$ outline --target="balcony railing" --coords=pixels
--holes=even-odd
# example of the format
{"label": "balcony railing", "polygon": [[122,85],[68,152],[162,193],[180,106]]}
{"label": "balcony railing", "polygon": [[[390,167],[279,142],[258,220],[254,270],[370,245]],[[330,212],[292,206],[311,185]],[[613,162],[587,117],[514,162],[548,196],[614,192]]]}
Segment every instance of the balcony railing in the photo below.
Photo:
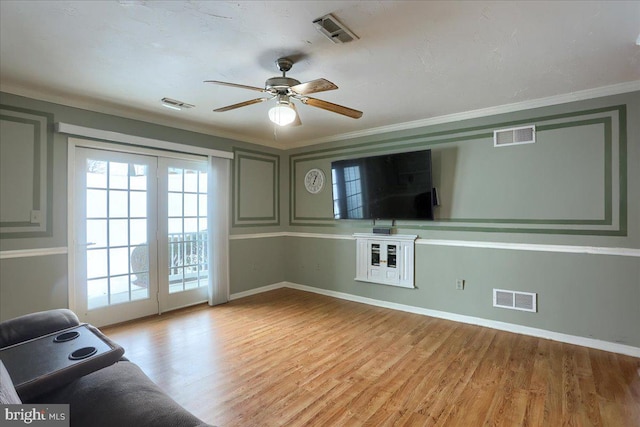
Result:
{"label": "balcony railing", "polygon": [[[169,262],[168,269],[170,286],[176,284],[198,281],[208,278],[208,233],[205,231],[192,233],[179,233],[169,234],[168,239],[168,258]],[[136,275],[135,285],[142,287],[148,287],[149,265],[147,257],[148,246],[144,245],[135,248],[131,254],[131,272]]]}

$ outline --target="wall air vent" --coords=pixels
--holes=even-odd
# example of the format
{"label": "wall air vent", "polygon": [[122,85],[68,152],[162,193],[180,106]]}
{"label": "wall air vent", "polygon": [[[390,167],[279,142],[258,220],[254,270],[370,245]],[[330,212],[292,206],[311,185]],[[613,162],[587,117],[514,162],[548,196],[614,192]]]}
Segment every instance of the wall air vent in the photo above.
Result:
{"label": "wall air vent", "polygon": [[521,127],[497,130],[494,131],[494,147],[498,147],[523,144],[535,143],[535,125]]}
{"label": "wall air vent", "polygon": [[161,101],[163,106],[167,107],[168,108],[179,110],[193,108],[196,106],[185,102],[165,97]]}
{"label": "wall air vent", "polygon": [[493,306],[496,307],[533,312],[537,312],[537,294],[535,293],[497,289],[493,289]]}
{"label": "wall air vent", "polygon": [[312,21],[318,31],[334,43],[346,43],[359,38],[341,23],[332,14],[328,14]]}

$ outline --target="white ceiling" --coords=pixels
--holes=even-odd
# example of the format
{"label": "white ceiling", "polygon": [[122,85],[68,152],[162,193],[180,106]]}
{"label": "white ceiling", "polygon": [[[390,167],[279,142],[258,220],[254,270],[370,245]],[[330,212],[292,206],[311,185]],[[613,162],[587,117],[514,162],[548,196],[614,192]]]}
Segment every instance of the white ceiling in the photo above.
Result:
{"label": "white ceiling", "polygon": [[[452,1],[60,1],[0,1],[0,87],[3,91],[163,124],[283,148],[310,144],[378,128],[384,129],[416,121],[624,83],[640,81],[640,2],[524,1],[520,2]],[[363,117],[357,120],[298,103],[302,126],[275,129],[266,116],[270,102],[219,113],[212,109],[259,97],[258,92],[202,83],[210,79],[262,87],[267,78],[279,75],[274,61],[280,56],[290,56],[297,61],[287,75],[303,82],[323,77],[338,85],[339,89],[312,96],[363,111]],[[333,44],[313,28],[313,19],[332,13],[360,39],[346,44]],[[192,110],[171,111],[159,103],[164,96],[196,105]]]}

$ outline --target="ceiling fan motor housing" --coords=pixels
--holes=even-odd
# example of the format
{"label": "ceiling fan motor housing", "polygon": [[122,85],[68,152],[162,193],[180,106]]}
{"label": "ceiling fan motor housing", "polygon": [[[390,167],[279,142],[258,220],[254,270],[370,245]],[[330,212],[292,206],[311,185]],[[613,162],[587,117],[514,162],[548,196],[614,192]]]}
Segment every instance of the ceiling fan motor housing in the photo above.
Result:
{"label": "ceiling fan motor housing", "polygon": [[273,90],[277,93],[282,93],[280,92],[286,93],[290,87],[300,84],[298,80],[292,78],[286,77],[273,77],[268,79],[265,83],[265,89],[269,91]]}

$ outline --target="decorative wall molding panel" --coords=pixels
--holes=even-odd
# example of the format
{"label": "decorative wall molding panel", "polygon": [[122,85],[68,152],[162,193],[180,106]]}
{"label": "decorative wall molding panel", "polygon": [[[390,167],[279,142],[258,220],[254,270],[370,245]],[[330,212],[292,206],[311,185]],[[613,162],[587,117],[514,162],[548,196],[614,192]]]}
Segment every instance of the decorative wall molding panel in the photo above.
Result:
{"label": "decorative wall molding panel", "polygon": [[[312,150],[290,155],[290,226],[332,227],[336,224],[331,211],[332,197],[330,189],[316,195],[305,194],[302,179],[304,172],[312,167],[320,168],[330,177],[331,161],[395,152],[432,148],[434,186],[438,188],[441,204],[435,209],[436,221],[397,221],[398,227],[407,229],[504,233],[627,236],[627,105],[614,106],[540,116],[520,114],[517,119],[500,122],[488,117],[485,124],[399,136],[331,148]],[[537,143],[493,149],[493,130],[535,124]],[[346,226],[361,227],[371,221],[343,221]]]}
{"label": "decorative wall molding panel", "polygon": [[233,227],[260,226],[280,226],[280,184],[279,175],[280,165],[280,156],[256,151],[240,149],[234,149],[233,178]]}
{"label": "decorative wall molding panel", "polygon": [[53,115],[51,114],[2,105],[0,112],[0,238],[47,237],[52,235],[53,141],[52,127]]}

